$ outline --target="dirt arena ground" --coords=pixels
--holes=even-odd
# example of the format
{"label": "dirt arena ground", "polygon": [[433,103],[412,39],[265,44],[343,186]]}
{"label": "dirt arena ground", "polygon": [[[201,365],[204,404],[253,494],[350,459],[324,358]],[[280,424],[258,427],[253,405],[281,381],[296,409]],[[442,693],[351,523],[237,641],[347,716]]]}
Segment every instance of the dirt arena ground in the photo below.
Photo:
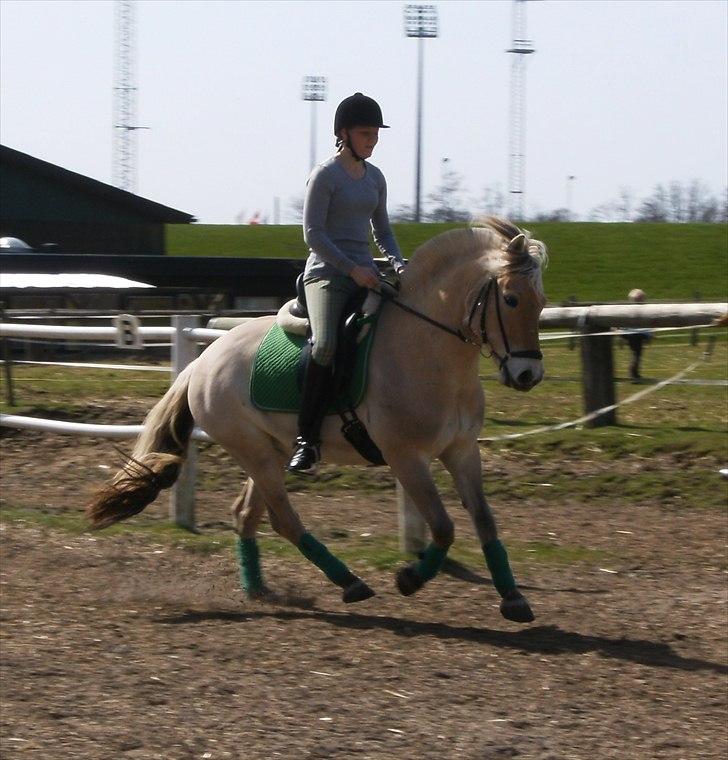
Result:
{"label": "dirt arena ground", "polygon": [[[534,624],[519,627],[500,618],[497,598],[480,565],[442,575],[411,599],[397,594],[392,575],[361,562],[352,567],[378,591],[375,598],[351,607],[341,603],[338,590],[302,558],[263,556],[268,583],[285,596],[280,604],[250,603],[242,597],[231,553],[195,553],[139,535],[78,534],[45,527],[31,520],[3,522],[1,538],[0,754],[4,760],[17,758],[150,759],[386,758],[492,760],[724,759],[728,753],[728,637],[725,512],[615,503],[610,510],[537,499],[495,506],[506,542],[550,541],[587,548],[594,558],[568,564],[521,560],[514,569],[538,616]],[[5,505],[34,505],[47,511],[78,509],[89,481],[99,482],[99,463],[109,460],[110,443],[15,432],[2,438],[2,498]],[[395,496],[387,492],[324,497],[305,493],[294,500],[310,529],[335,548],[337,535],[396,534]],[[199,519],[203,530],[225,524],[235,488],[229,483],[200,494]],[[459,540],[472,542],[472,531],[454,504]],[[162,520],[163,503],[149,509]]]}

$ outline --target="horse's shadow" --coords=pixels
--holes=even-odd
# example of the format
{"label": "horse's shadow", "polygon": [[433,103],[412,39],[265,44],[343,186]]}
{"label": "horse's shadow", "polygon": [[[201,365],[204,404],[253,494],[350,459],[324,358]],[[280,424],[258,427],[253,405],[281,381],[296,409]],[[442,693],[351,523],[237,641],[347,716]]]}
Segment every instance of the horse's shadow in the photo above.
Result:
{"label": "horse's shadow", "polygon": [[471,642],[525,653],[544,654],[581,654],[596,652],[605,657],[661,668],[691,671],[707,670],[728,675],[728,666],[696,658],[683,657],[665,643],[622,637],[616,639],[564,630],[555,625],[536,626],[515,631],[505,631],[469,626],[456,626],[439,622],[426,622],[383,615],[372,615],[354,612],[337,613],[313,608],[309,609],[267,610],[262,609],[237,612],[225,610],[189,610],[183,613],[155,618],[157,622],[169,625],[187,625],[210,621],[238,622],[242,623],[266,619],[285,621],[307,620],[349,630],[384,630],[405,638],[425,636]]}

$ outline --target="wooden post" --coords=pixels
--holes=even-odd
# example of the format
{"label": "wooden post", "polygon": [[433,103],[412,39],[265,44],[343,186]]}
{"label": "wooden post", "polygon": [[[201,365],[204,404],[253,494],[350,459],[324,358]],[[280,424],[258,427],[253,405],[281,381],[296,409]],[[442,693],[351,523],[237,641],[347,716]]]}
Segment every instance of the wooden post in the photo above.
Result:
{"label": "wooden post", "polygon": [[[195,489],[197,454],[196,444],[190,439],[185,463],[182,468],[178,479],[171,491],[169,511],[170,518],[176,525],[191,530],[195,530]],[[184,368],[196,358],[199,352],[198,345],[184,334],[185,329],[192,329],[199,326],[199,317],[190,315],[173,316],[172,325],[175,330],[173,337],[172,354],[172,372],[174,379],[181,373]]]}
{"label": "wooden post", "polygon": [[[6,387],[6,400],[9,406],[15,406],[15,402],[12,373],[12,359],[9,340],[3,338],[2,343],[2,351],[3,365]],[[4,303],[0,303],[0,322],[5,322]]]}
{"label": "wooden post", "polygon": [[416,554],[426,548],[429,538],[428,526],[400,483],[396,480],[396,488],[398,507],[400,546],[400,550],[406,553]]}
{"label": "wooden post", "polygon": [[[581,338],[582,380],[585,412],[590,413],[615,403],[613,351],[613,337],[609,335],[594,335]],[[596,427],[613,425],[617,424],[616,417],[616,410],[610,410],[600,415],[587,423],[587,427]],[[591,332],[590,325],[585,325],[585,332]]]}

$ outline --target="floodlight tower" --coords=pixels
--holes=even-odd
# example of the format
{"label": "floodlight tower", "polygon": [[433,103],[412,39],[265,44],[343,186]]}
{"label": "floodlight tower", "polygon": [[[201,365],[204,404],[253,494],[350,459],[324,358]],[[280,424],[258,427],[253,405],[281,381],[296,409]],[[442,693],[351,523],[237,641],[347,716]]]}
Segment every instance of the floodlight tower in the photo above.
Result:
{"label": "floodlight tower", "polygon": [[515,220],[523,220],[525,201],[525,146],[526,124],[526,100],[525,57],[535,52],[532,42],[526,38],[526,0],[513,0],[513,38],[511,48],[506,51],[513,54],[511,77],[509,128],[509,171],[510,217]]}
{"label": "floodlight tower", "polygon": [[327,78],[322,76],[305,76],[303,80],[302,93],[302,100],[311,102],[311,124],[310,147],[310,170],[312,171],[316,162],[316,102],[321,102],[326,100]]}
{"label": "floodlight tower", "polygon": [[113,112],[113,152],[112,181],[115,186],[130,192],[137,192],[137,149],[135,131],[149,128],[136,126],[136,39],[135,2],[131,0],[115,0],[115,38],[114,61]]}
{"label": "floodlight tower", "polygon": [[423,38],[434,38],[438,37],[437,14],[436,5],[408,4],[404,10],[406,36],[418,38],[417,122],[415,209],[415,221],[420,223],[421,217],[420,205],[421,189],[422,119],[423,67]]}

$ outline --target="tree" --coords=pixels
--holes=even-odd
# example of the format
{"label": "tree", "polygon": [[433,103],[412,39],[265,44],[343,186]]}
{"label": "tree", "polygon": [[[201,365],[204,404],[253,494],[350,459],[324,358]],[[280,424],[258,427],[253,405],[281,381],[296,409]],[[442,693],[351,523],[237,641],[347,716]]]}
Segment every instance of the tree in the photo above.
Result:
{"label": "tree", "polygon": [[662,184],[658,184],[650,197],[644,199],[637,212],[635,219],[636,222],[664,222],[669,221],[669,212],[667,195]]}
{"label": "tree", "polygon": [[302,194],[289,198],[288,203],[288,207],[294,219],[294,221],[300,223],[303,219],[304,198]]}
{"label": "tree", "polygon": [[411,205],[405,204],[400,204],[389,214],[391,222],[400,223],[407,223],[415,221],[415,214],[414,209]]}
{"label": "tree", "polygon": [[489,185],[484,188],[481,204],[485,215],[502,216],[506,216],[505,201],[505,197],[499,184],[492,186]]}
{"label": "tree", "polygon": [[570,211],[566,208],[559,208],[551,211],[539,212],[533,216],[533,220],[537,222],[568,222],[570,219]]}
{"label": "tree", "polygon": [[428,195],[428,199],[432,205],[431,210],[424,216],[428,221],[439,222],[449,222],[468,221],[471,215],[463,205],[461,198],[463,188],[461,175],[446,166],[448,159],[443,159],[442,164],[441,183]]}
{"label": "tree", "polygon": [[670,182],[667,191],[661,183],[657,185],[652,195],[644,199],[638,210],[635,221],[640,222],[670,222],[674,223],[697,222],[713,223],[725,220],[727,202],[722,208],[717,198],[710,194],[709,190],[701,181],[696,179],[689,184],[684,184],[678,181]]}

